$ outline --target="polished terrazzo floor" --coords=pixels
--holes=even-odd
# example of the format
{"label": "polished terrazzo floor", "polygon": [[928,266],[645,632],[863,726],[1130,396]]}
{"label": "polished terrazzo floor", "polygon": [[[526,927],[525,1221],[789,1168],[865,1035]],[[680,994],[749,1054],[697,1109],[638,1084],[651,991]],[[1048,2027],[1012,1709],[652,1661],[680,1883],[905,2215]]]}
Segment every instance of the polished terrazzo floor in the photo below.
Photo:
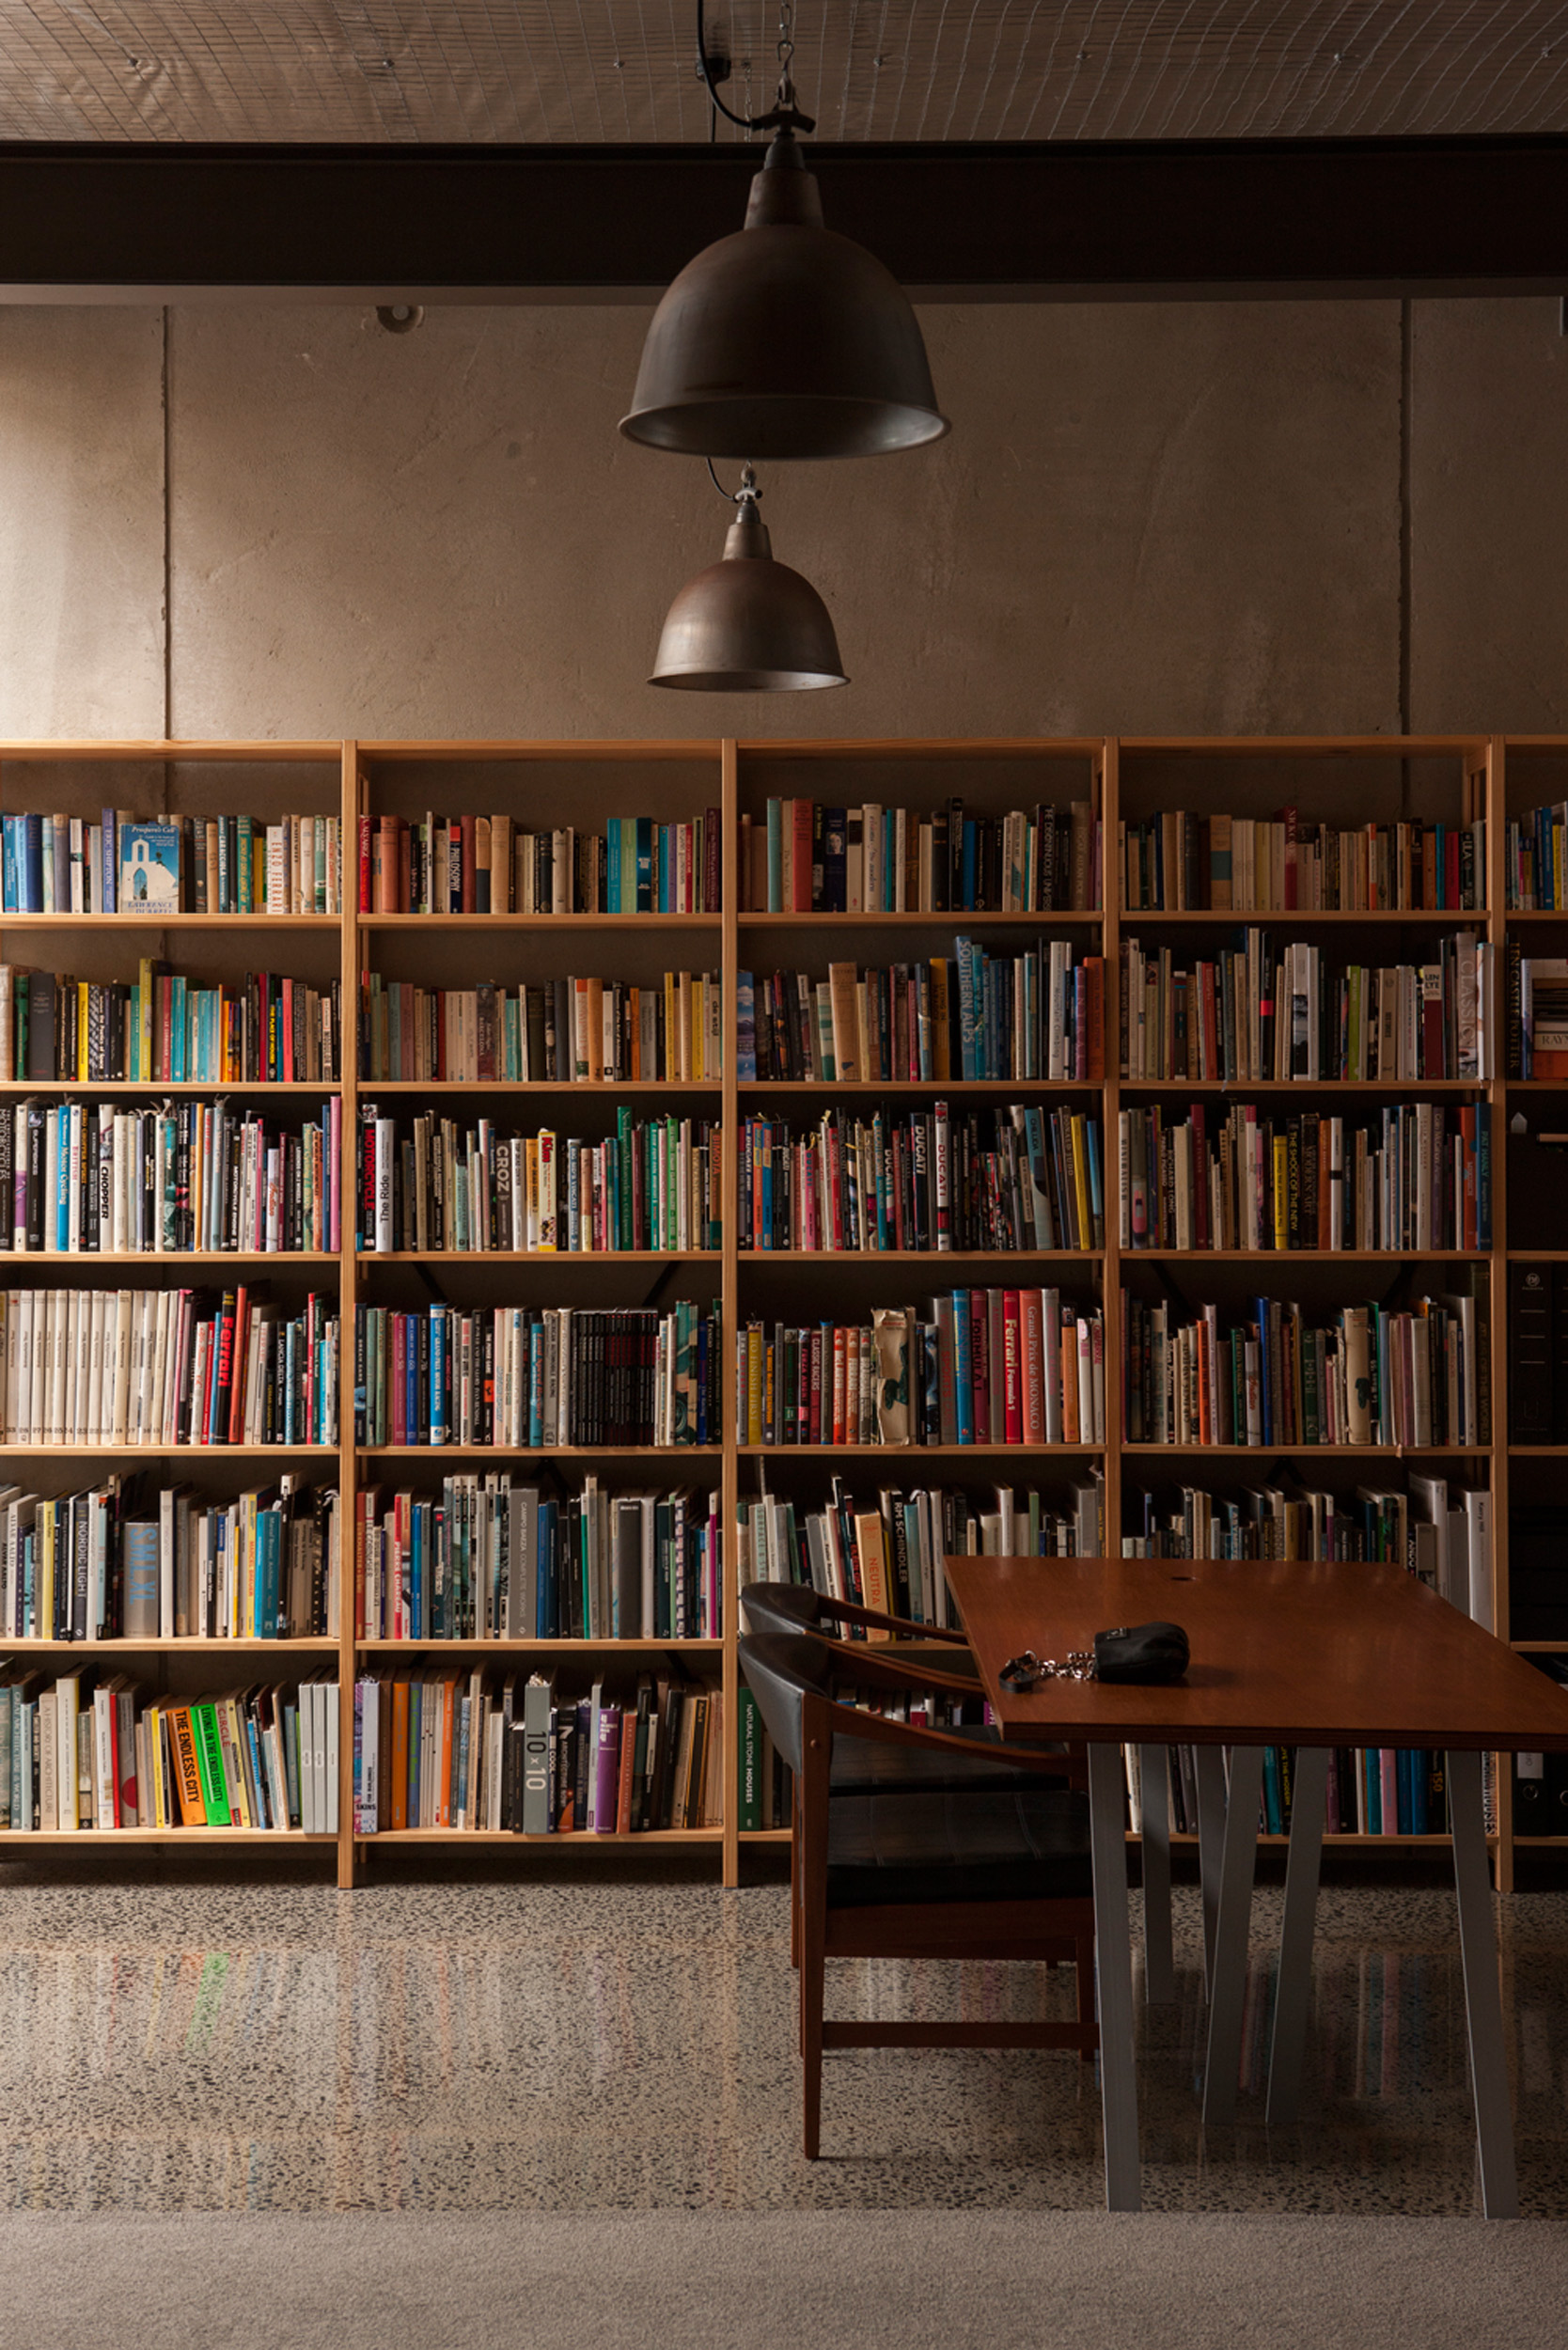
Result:
{"label": "polished terrazzo floor", "polygon": [[[376,1881],[349,1895],[284,1873],[237,1886],[184,1857],[129,1870],[100,1853],[0,1866],[0,2201],[11,2208],[84,2212],[888,2207],[1098,2208],[1102,2201],[1096,2076],[1074,2058],[1027,2053],[844,2052],[827,2060],[823,2161],[801,2159],[786,1896],[776,1880],[724,1894],[705,1866],[585,1854],[510,1871]],[[1477,2209],[1453,1903],[1435,1872],[1422,1884],[1325,1887],[1302,2124],[1270,2138],[1260,2094],[1278,1888],[1258,1891],[1241,2120],[1206,2138],[1200,2128],[1200,1929],[1196,1891],[1177,1888],[1178,2004],[1140,2013],[1145,2203],[1165,2210],[1462,2214]],[[1498,1903],[1525,2215],[1568,2213],[1568,1893],[1546,1890]],[[877,1961],[830,1970],[830,2013],[1021,2014],[1041,1988],[1030,1970],[984,1966],[913,1969]],[[1057,1975],[1043,1996],[1070,2010],[1071,1975]]]}

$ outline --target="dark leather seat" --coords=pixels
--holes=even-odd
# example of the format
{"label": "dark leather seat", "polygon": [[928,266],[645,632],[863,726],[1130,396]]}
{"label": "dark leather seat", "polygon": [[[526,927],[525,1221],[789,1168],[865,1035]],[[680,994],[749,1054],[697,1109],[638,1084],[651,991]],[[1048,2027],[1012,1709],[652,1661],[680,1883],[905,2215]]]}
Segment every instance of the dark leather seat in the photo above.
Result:
{"label": "dark leather seat", "polygon": [[[792,1854],[792,1947],[798,1955],[805,2153],[813,2159],[819,2151],[822,2057],[827,2047],[942,2045],[1072,2048],[1088,2061],[1098,2044],[1093,1980],[1093,1912],[1088,1802],[1083,1794],[1060,1788],[905,1785],[848,1793],[837,1777],[844,1748],[895,1756],[917,1754],[936,1768],[969,1767],[948,1731],[919,1728],[840,1702],[839,1664],[897,1686],[902,1656],[842,1651],[838,1642],[797,1633],[746,1633],[738,1643],[741,1669],[779,1752],[795,1775],[795,1825]],[[824,1967],[829,1956],[964,1957],[1074,1963],[1077,1973],[1077,2021],[825,2021],[823,2014]],[[1025,1781],[1032,1775],[998,1747],[985,1768]],[[846,1767],[855,1776],[877,1769],[857,1756]]]}

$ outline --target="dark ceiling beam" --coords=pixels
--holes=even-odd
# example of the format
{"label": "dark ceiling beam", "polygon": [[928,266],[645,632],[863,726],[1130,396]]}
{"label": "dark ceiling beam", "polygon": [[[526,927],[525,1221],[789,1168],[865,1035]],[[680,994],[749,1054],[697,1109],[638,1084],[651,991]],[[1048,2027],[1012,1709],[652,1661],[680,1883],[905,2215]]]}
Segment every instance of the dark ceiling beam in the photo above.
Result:
{"label": "dark ceiling beam", "polygon": [[[812,150],[830,225],[871,247],[914,293],[971,300],[1550,292],[1568,291],[1568,137],[818,147]],[[485,301],[646,298],[704,244],[739,225],[759,149],[744,147],[235,147],[0,143],[0,301],[252,298]]]}

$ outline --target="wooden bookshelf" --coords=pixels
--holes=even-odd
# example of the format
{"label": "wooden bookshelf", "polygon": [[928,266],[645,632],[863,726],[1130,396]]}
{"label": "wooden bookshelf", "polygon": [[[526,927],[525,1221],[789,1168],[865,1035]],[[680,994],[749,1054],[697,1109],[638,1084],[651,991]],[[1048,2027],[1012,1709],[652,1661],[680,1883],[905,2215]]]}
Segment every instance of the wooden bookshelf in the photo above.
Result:
{"label": "wooden bookshelf", "polygon": [[[743,1847],[780,1841],[784,1831],[739,1828],[736,1512],[760,1480],[819,1500],[831,1469],[861,1481],[1004,1482],[1060,1490],[1088,1465],[1101,1473],[1107,1548],[1120,1546],[1126,1479],[1231,1486],[1245,1470],[1313,1463],[1344,1493],[1362,1476],[1447,1463],[1493,1493],[1495,1622],[1507,1632],[1509,1488],[1544,1495],[1568,1445],[1513,1445],[1507,1434],[1507,1277],[1511,1259],[1568,1261],[1568,1247],[1530,1250],[1508,1228],[1506,1141],[1511,1116],[1560,1094],[1568,1128],[1568,1083],[1438,1079],[1313,1086],[1357,1107],[1410,1098],[1485,1106],[1491,1134],[1494,1248],[1424,1251],[1433,1267],[1486,1266],[1492,1339],[1492,1441],[1481,1446],[1169,1447],[1121,1441],[1121,1290],[1141,1272],[1201,1299],[1207,1275],[1287,1295],[1298,1275],[1358,1296],[1405,1261],[1393,1251],[1122,1249],[1116,1222],[1114,1167],[1119,1110],[1149,1100],[1290,1094],[1298,1082],[1121,1078],[1114,980],[1127,933],[1157,931],[1179,955],[1251,924],[1351,954],[1382,929],[1396,961],[1416,953],[1420,934],[1469,930],[1503,951],[1515,932],[1568,953],[1568,913],[1507,910],[1497,845],[1509,812],[1568,794],[1568,738],[1445,737],[602,743],[21,744],[0,746],[0,802],[5,807],[133,806],[136,812],[314,809],[344,822],[343,916],[3,916],[0,960],[124,974],[137,954],[184,956],[230,979],[259,964],[339,979],[351,1041],[362,970],[436,984],[535,975],[568,951],[572,969],[640,979],[678,964],[719,972],[726,1011],[722,1075],[698,1082],[499,1085],[361,1079],[352,1040],[336,1085],[8,1085],[0,1093],[146,1098],[222,1093],[250,1103],[340,1096],[346,1153],[365,1098],[489,1103],[502,1092],[557,1123],[579,1100],[592,1120],[616,1101],[681,1101],[723,1127],[725,1201],[718,1250],[357,1252],[347,1212],[341,1250],[331,1255],[12,1256],[5,1279],[55,1287],[132,1273],[163,1286],[222,1268],[297,1274],[336,1292],[343,1337],[339,1444],[324,1447],[51,1447],[76,1484],[82,1465],[200,1466],[214,1494],[237,1492],[269,1460],[337,1484],[345,1540],[345,1604],[332,1637],[287,1641],[7,1642],[18,1661],[147,1659],[165,1686],[243,1650],[245,1674],[335,1660],[340,1693],[338,1834],[273,1838],[332,1849],[346,1886],[378,1843],[572,1842],[431,1828],[361,1838],[352,1822],[353,1683],[362,1669],[448,1657],[465,1669],[487,1657],[575,1664],[674,1656],[724,1696],[723,1825],[581,1841],[684,1843],[714,1850],[725,1883],[737,1882]],[[666,1265],[679,1294],[721,1301],[721,1442],[700,1449],[548,1448],[506,1457],[513,1471],[542,1462],[718,1487],[724,1534],[722,1637],[662,1641],[399,1641],[353,1637],[352,1541],[357,1488],[390,1474],[439,1479],[438,1458],[482,1467],[504,1448],[368,1446],[353,1439],[354,1308],[424,1274],[437,1287],[467,1264],[507,1302],[565,1296],[636,1304]],[[1022,1270],[1067,1278],[1105,1308],[1105,1443],[1056,1446],[755,1447],[741,1440],[730,1371],[732,1338],[755,1310],[776,1316],[781,1277],[805,1316],[829,1314],[847,1277],[859,1299],[883,1276],[902,1300],[953,1277],[1014,1281]],[[1105,1171],[1105,1245],[1088,1251],[740,1250],[735,1145],[742,1115],[775,1103],[793,1119],[886,1100],[908,1108],[939,1092],[973,1105],[1057,1099],[1099,1117]],[[1105,1079],[828,1083],[738,1080],[734,1044],[738,973],[847,958],[876,964],[933,953],[962,932],[1003,949],[1011,937],[1058,937],[1106,960]],[[1047,914],[740,912],[738,823],[776,795],[933,807],[953,791],[985,812],[1088,797],[1105,831],[1105,904]],[[722,915],[399,916],[357,910],[357,826],[361,812],[567,807],[585,829],[611,815],[722,813]],[[1491,885],[1481,911],[1123,911],[1116,850],[1120,822],[1167,805],[1270,814],[1288,800],[1305,814],[1441,812],[1487,821]],[[1497,1774],[1497,1883],[1513,1884],[1512,1784]],[[119,1831],[133,1841],[260,1841],[258,1830]],[[37,1449],[1,1445],[8,1481],[47,1466]],[[1340,1839],[1347,1846],[1408,1849],[1432,1839],[1392,1834]],[[1568,1641],[1518,1640],[1526,1653],[1568,1653]]]}

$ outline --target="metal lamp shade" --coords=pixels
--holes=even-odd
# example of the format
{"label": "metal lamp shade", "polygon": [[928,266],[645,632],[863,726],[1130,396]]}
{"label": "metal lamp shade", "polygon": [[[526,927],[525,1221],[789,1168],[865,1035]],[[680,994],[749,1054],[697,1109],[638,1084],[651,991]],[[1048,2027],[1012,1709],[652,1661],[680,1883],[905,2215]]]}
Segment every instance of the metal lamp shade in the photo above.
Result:
{"label": "metal lamp shade", "polygon": [[619,429],[629,438],[663,451],[758,461],[862,457],[922,446],[944,435],[949,427],[938,410],[922,337],[910,303],[889,271],[862,246],[823,227],[816,180],[803,168],[792,136],[776,137],[753,184],[745,228],[708,246],[677,276],[660,303],[647,337],[631,411]]}
{"label": "metal lamp shade", "polygon": [[663,628],[651,684],[682,690],[734,692],[811,690],[847,684],[832,622],[823,599],[802,575],[772,559],[769,535],[753,505],[747,504],[728,531],[724,557],[688,581],[671,604]]}

